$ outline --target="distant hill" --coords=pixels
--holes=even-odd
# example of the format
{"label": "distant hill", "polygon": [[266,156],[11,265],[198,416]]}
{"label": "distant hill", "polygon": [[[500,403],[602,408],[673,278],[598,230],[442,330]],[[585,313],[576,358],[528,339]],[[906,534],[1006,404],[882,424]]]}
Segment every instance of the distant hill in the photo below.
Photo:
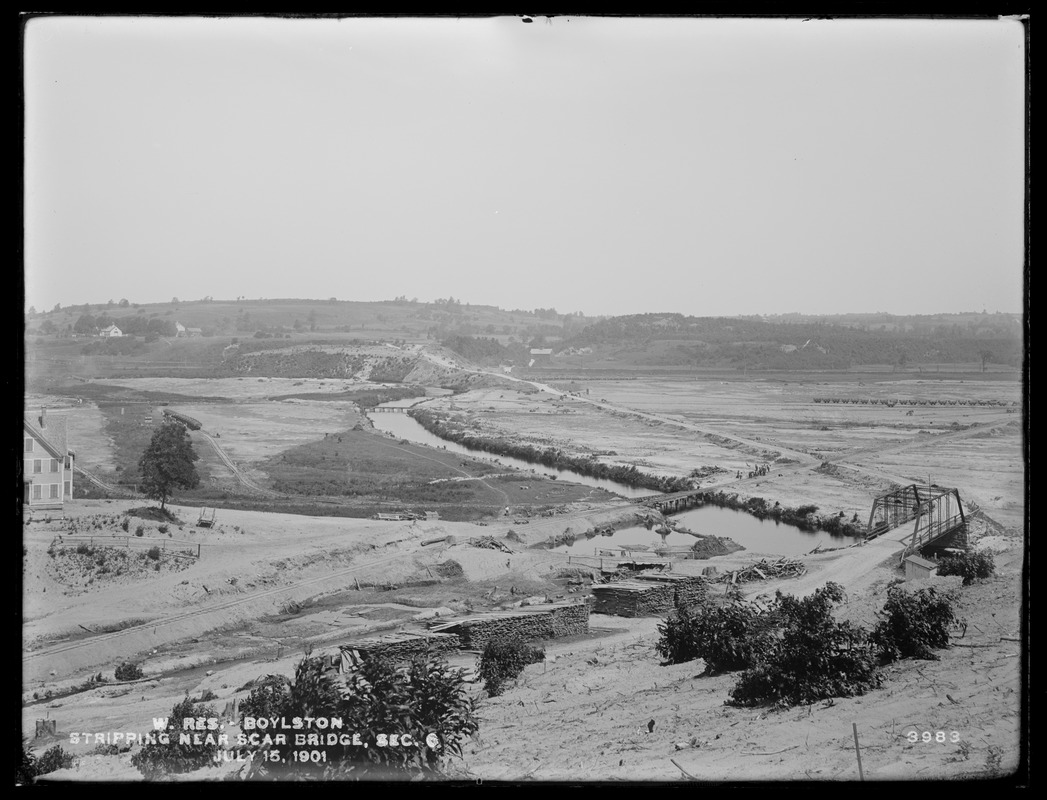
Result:
{"label": "distant hill", "polygon": [[[516,368],[527,368],[531,349],[552,349],[552,358],[540,358],[539,369],[739,368],[785,370],[842,369],[871,364],[903,367],[928,364],[1020,366],[1022,354],[1022,321],[1019,315],[972,313],[902,316],[878,313],[819,316],[788,314],[771,317],[696,317],[675,313],[653,313],[600,318],[558,313],[555,309],[509,310],[468,304],[451,298],[426,304],[401,298],[382,302],[294,299],[268,299],[221,301],[205,300],[136,305],[125,301],[58,308],[26,316],[27,358],[60,358],[66,371],[74,371],[76,357],[108,357],[112,367],[135,368],[152,375],[181,363],[183,373],[229,374],[231,364],[225,349],[237,340],[243,353],[261,348],[313,348],[387,342],[396,344],[439,343],[468,360],[489,367],[512,364]],[[97,331],[114,323],[128,336],[121,340],[100,341]],[[196,335],[192,338],[174,337],[178,326]],[[407,365],[392,370],[408,373]]]}
{"label": "distant hill", "polygon": [[895,317],[888,315],[850,315],[832,318],[807,317],[793,321],[772,321],[759,317],[721,318],[683,316],[679,314],[643,314],[614,317],[594,322],[561,342],[561,350],[588,350],[590,362],[616,361],[626,365],[714,367],[745,367],[755,369],[843,369],[864,364],[968,364],[985,362],[1018,367],[1022,356],[1022,325],[1018,316],[966,314],[923,317]]}

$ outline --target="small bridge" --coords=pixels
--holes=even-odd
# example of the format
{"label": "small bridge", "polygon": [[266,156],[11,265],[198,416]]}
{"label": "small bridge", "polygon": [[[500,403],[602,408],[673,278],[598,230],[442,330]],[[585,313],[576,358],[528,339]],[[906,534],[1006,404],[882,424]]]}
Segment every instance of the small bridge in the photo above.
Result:
{"label": "small bridge", "polygon": [[873,538],[913,521],[913,532],[906,542],[901,558],[926,549],[943,549],[947,547],[967,547],[967,524],[958,490],[934,485],[924,485],[912,484],[877,497],[874,501],[869,520],[867,538]]}
{"label": "small bridge", "polygon": [[693,489],[670,493],[647,496],[632,499],[636,504],[655,509],[663,513],[671,513],[703,505],[706,490]]}
{"label": "small bridge", "polygon": [[371,411],[378,413],[406,413],[410,406],[375,406]]}

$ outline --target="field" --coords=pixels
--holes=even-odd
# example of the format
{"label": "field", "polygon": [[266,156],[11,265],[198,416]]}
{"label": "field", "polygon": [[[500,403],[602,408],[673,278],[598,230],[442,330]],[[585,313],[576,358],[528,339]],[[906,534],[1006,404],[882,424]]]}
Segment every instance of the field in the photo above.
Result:
{"label": "field", "polygon": [[[874,497],[896,484],[932,482],[957,487],[965,501],[988,512],[999,525],[1019,531],[1024,519],[1022,426],[1010,403],[1020,399],[1020,386],[1010,381],[989,380],[953,381],[911,380],[868,382],[845,378],[831,383],[824,378],[816,383],[752,380],[718,381],[671,380],[575,381],[561,395],[520,396],[508,389],[478,391],[427,401],[426,408],[451,414],[478,431],[596,455],[604,461],[634,464],[657,474],[686,475],[696,468],[718,466],[726,471],[703,478],[701,486],[765,498],[793,507],[809,503],[866,518]],[[1007,407],[842,405],[813,403],[814,396],[925,399],[973,399],[1008,403]],[[768,475],[747,477],[760,462],[771,465]],[[825,461],[831,467],[814,472]]]}
{"label": "field", "polygon": [[[580,566],[541,546],[555,540],[661,518],[622,498],[562,480],[553,481],[381,434],[344,394],[364,384],[316,379],[187,377],[83,382],[84,403],[63,392],[28,395],[26,401],[67,415],[79,462],[110,478],[131,462],[165,406],[199,419],[204,431],[192,433],[206,486],[176,495],[172,508],[179,519],[164,533],[155,521],[125,520],[142,499],[77,499],[59,518],[37,514],[25,525],[22,730],[32,737],[35,719],[57,719],[58,738],[36,740],[34,748],[60,742],[82,759],[68,780],[137,780],[128,755],[89,755],[90,747],[68,745],[68,731],[141,730],[188,693],[215,692],[218,707],[246,696],[245,683],[265,673],[290,674],[304,651],[329,653],[354,633],[419,627],[434,617],[516,606],[525,598],[579,599],[601,575],[595,559]],[[701,487],[793,507],[809,504],[865,520],[875,496],[894,485],[928,481],[958,488],[967,510],[973,542],[996,553],[997,575],[963,589],[947,578],[936,585],[953,594],[970,627],[935,662],[899,662],[888,670],[886,685],[868,695],[784,711],[724,707],[733,675],[705,676],[698,664],[662,666],[654,649],[659,619],[593,616],[590,636],[547,643],[548,661],[528,667],[518,685],[496,699],[470,684],[481,705],[481,732],[448,776],[471,780],[680,781],[842,780],[855,778],[851,722],[859,722],[866,776],[878,780],[984,778],[1014,771],[1020,750],[1025,470],[1018,384],[993,373],[935,379],[910,375],[696,376],[531,382],[466,366],[460,377],[478,388],[430,397],[424,405],[484,434],[553,447],[662,475],[685,476],[706,467]],[[783,591],[806,594],[831,579],[843,582],[848,595],[839,615],[869,626],[890,585],[900,582],[901,529],[866,546],[806,556],[807,576],[745,585],[747,598]],[[159,571],[124,541],[142,524],[145,538],[201,550],[201,556],[176,565],[162,556]],[[974,399],[1007,403],[997,406],[815,404],[814,397],[922,400]],[[84,684],[127,658],[143,665],[147,679],[134,687]],[[675,561],[674,571],[697,574],[708,565],[724,571],[749,564],[762,554],[745,551],[701,561]],[[961,741],[931,748],[906,737],[921,731],[958,731]],[[439,517],[401,521],[358,519],[374,511],[436,513]],[[199,505],[218,506],[219,525],[211,530],[195,526]],[[85,533],[98,538],[90,555],[67,550]],[[459,652],[451,662],[473,672],[476,655]],[[227,764],[192,777],[217,779],[236,768]],[[506,549],[480,547],[491,536]]]}

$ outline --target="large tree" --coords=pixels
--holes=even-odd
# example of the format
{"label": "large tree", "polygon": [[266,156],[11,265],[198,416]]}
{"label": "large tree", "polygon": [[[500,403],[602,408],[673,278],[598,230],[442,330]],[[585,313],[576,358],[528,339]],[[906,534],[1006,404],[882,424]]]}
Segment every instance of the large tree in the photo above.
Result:
{"label": "large tree", "polygon": [[192,489],[199,485],[199,475],[194,465],[199,457],[194,450],[187,430],[179,423],[169,422],[160,426],[154,433],[139,462],[145,493],[152,499],[160,500],[162,511],[174,488]]}

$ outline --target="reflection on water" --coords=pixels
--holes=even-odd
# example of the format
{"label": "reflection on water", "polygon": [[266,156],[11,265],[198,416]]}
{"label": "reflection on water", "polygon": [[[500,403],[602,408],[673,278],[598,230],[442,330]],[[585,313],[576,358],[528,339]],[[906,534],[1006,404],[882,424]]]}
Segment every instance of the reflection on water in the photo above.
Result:
{"label": "reflection on water", "polygon": [[[730,538],[753,553],[795,556],[805,554],[816,547],[829,548],[847,546],[855,541],[849,537],[833,536],[823,531],[805,531],[793,526],[777,523],[772,520],[760,520],[746,513],[715,506],[705,506],[671,516],[681,526],[699,534]],[[598,536],[591,539],[578,538],[572,545],[555,548],[555,552],[562,552],[592,556],[600,547],[609,548],[646,544],[651,553],[659,546],[691,546],[697,540],[692,536],[674,531],[664,535],[641,526],[619,530],[608,536]]]}
{"label": "reflection on water", "polygon": [[[539,474],[601,489],[626,497],[641,497],[656,494],[649,489],[640,489],[613,481],[586,476],[567,470],[560,470],[506,456],[498,456],[482,451],[472,450],[459,444],[442,439],[429,432],[406,413],[380,413],[368,414],[375,428],[386,432],[398,438],[433,447],[441,448],[491,463],[499,464],[512,468],[535,472]],[[412,400],[382,405],[412,405]]]}

